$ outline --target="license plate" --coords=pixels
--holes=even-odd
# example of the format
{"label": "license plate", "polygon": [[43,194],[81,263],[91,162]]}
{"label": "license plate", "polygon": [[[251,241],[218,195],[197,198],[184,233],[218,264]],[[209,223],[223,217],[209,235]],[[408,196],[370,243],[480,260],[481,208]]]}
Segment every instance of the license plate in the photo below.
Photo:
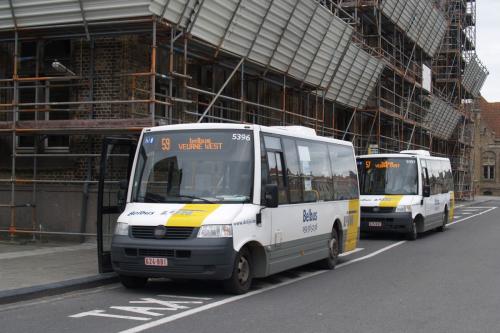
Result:
{"label": "license plate", "polygon": [[148,266],[168,266],[168,262],[166,258],[159,258],[149,257],[145,257],[144,260],[145,265]]}
{"label": "license plate", "polygon": [[370,221],[372,222],[368,222],[368,226],[371,227],[382,227],[382,222],[376,221]]}

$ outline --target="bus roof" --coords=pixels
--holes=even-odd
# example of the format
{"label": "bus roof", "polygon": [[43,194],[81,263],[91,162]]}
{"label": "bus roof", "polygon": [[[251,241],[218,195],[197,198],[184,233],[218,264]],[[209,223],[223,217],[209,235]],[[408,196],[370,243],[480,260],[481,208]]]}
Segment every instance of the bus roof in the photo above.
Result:
{"label": "bus roof", "polygon": [[299,138],[335,143],[352,147],[352,143],[350,142],[322,136],[318,136],[315,132],[315,130],[304,126],[267,126],[248,124],[222,123],[188,123],[184,124],[167,125],[144,128],[142,132],[154,132],[178,130],[220,129],[224,129],[257,130],[266,133],[289,136]]}
{"label": "bus roof", "polygon": [[415,158],[417,157],[421,159],[429,159],[438,160],[449,161],[449,159],[444,157],[431,156],[419,155],[412,154],[396,153],[388,153],[386,154],[379,154],[361,155],[356,157],[359,158]]}

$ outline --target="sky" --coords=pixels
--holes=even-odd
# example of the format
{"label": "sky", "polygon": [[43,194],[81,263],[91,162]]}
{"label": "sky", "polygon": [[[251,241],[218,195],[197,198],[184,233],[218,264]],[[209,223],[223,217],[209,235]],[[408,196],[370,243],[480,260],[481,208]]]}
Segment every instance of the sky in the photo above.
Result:
{"label": "sky", "polygon": [[500,102],[500,0],[477,0],[476,15],[477,15],[476,26],[476,43],[478,56],[482,62],[487,68],[490,73],[481,91],[482,96],[489,102]]}

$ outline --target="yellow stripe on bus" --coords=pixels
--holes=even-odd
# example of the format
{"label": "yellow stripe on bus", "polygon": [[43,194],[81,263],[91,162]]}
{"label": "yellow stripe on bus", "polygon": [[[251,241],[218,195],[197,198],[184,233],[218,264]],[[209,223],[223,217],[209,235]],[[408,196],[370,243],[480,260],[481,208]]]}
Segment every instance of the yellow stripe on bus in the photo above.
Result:
{"label": "yellow stripe on bus", "polygon": [[449,217],[449,222],[451,223],[453,220],[454,216],[455,200],[454,193],[452,190],[450,193],[450,200]]}
{"label": "yellow stripe on bus", "polygon": [[385,195],[383,199],[380,201],[379,206],[380,207],[396,207],[400,204],[399,203],[403,197],[403,195]]}
{"label": "yellow stripe on bus", "polygon": [[171,216],[167,221],[165,225],[169,227],[200,227],[205,219],[214,211],[222,205],[219,204],[186,204],[180,209]]}
{"label": "yellow stripe on bus", "polygon": [[349,215],[352,215],[352,219],[347,227],[347,235],[344,250],[345,252],[355,250],[357,246],[359,227],[359,214],[360,204],[359,199],[349,200],[349,205],[348,209],[349,211]]}

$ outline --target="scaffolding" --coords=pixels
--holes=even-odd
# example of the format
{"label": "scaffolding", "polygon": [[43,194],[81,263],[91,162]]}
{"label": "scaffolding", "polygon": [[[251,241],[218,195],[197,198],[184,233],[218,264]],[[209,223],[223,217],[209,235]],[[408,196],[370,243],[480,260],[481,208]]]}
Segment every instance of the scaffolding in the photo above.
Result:
{"label": "scaffolding", "polygon": [[358,124],[368,123],[369,132],[365,134],[361,124],[357,132],[361,132],[364,147],[375,146],[381,152],[397,152],[403,149],[426,149],[437,155],[449,157],[454,171],[455,185],[455,195],[457,199],[469,199],[472,195],[472,161],[470,157],[473,139],[471,113],[475,108],[475,101],[488,74],[475,53],[476,0],[428,0],[424,1],[404,0],[355,0],[340,2],[343,8],[354,16],[358,24],[357,30],[362,39],[380,55],[387,64],[378,85],[378,90],[366,109],[359,110]]}
{"label": "scaffolding", "polygon": [[476,105],[480,90],[485,82],[488,72],[477,56],[476,51],[476,0],[447,0],[439,2],[448,22],[448,28],[438,54],[433,60],[433,67],[434,87],[436,94],[440,96],[456,109],[460,117],[457,127],[448,143],[441,143],[450,157],[454,174],[457,198],[469,198],[473,196],[473,166],[472,149],[474,135],[473,112],[477,111]]}
{"label": "scaffolding", "polygon": [[[58,13],[51,14],[50,5],[34,10],[34,17],[16,14],[14,3],[3,9],[12,13],[12,21],[0,23],[0,188],[10,196],[0,207],[10,210],[8,226],[0,226],[12,236],[22,231],[39,232],[38,192],[41,186],[76,186],[82,191],[79,234],[86,234],[91,190],[97,181],[99,146],[104,136],[112,134],[137,134],[143,127],[196,121],[250,123],[269,125],[301,125],[314,128],[318,134],[352,141],[358,153],[366,153],[374,146],[381,152],[395,152],[407,149],[428,149],[453,160],[458,198],[464,198],[469,189],[466,177],[472,166],[466,164],[471,142],[469,109],[473,108],[473,96],[461,84],[466,64],[470,64],[470,76],[476,76],[480,62],[467,53],[475,42],[471,29],[467,28],[460,43],[454,40],[456,16],[461,15],[460,24],[475,24],[474,1],[441,1],[439,6],[431,1],[359,0],[315,1],[311,0],[263,1],[168,0],[136,1],[123,0],[110,2],[109,7],[95,8],[82,1],[72,2],[68,21],[62,24]],[[396,18],[410,11],[418,13],[413,21],[404,22]],[[469,89],[479,91],[485,77],[470,83]],[[444,119],[452,120],[449,126],[434,127]],[[115,154],[117,167],[126,155]],[[452,43],[462,47],[451,56]],[[455,9],[456,2],[464,4],[463,12]],[[115,174],[116,183],[123,174]]]}

